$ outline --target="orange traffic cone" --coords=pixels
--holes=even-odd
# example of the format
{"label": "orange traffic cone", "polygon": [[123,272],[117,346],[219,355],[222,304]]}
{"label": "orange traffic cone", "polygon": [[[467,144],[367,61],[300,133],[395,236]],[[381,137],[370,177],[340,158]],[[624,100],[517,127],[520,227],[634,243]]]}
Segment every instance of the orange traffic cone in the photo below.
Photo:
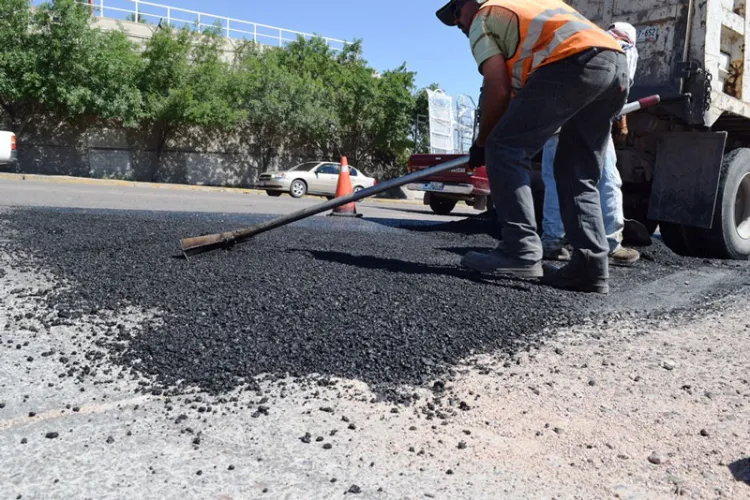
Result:
{"label": "orange traffic cone", "polygon": [[[340,169],[335,196],[337,198],[351,194],[353,192],[347,158],[342,155]],[[356,212],[356,207],[354,201],[338,207],[334,208],[329,215],[332,216],[339,216],[360,217],[363,215]]]}

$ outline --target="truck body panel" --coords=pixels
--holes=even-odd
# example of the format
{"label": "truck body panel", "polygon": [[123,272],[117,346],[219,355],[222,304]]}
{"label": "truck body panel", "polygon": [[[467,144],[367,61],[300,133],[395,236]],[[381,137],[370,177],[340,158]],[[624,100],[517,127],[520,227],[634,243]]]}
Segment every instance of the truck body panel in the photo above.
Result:
{"label": "truck body panel", "polygon": [[571,5],[604,29],[612,22],[623,21],[633,24],[638,32],[639,67],[631,93],[637,98],[654,92],[668,97],[667,92],[689,91],[692,95],[691,101],[675,113],[689,123],[711,126],[727,113],[750,119],[750,80],[741,77],[750,70],[750,58],[746,57],[746,47],[750,45],[750,15],[743,0],[569,0]]}

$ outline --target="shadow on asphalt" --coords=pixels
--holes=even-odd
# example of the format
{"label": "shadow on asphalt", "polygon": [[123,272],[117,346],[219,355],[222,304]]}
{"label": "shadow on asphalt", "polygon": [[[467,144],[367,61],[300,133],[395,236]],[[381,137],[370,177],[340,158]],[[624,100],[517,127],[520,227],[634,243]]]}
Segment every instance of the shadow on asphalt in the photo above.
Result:
{"label": "shadow on asphalt", "polygon": [[[410,208],[387,206],[368,205],[368,208],[376,209],[385,211],[406,213],[436,216],[432,210],[428,208]],[[450,217],[474,217],[480,214],[462,213],[455,213],[450,215]],[[430,222],[441,224],[448,221],[435,220]]]}
{"label": "shadow on asphalt", "polygon": [[[465,280],[480,284],[488,284],[504,288],[524,291],[528,291],[528,281],[505,278],[501,279],[483,276],[482,274],[455,266],[442,266],[425,264],[393,259],[368,256],[357,256],[339,252],[291,249],[287,252],[302,252],[322,261],[353,266],[358,268],[406,274],[422,275],[435,275],[446,276]],[[467,252],[473,250],[472,248],[465,248]],[[459,249],[455,249],[457,254]]]}

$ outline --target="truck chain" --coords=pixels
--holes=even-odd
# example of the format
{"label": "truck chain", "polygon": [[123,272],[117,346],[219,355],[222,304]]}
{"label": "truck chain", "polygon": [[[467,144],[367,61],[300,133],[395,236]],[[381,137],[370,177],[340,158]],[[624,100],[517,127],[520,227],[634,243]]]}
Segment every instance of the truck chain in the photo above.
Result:
{"label": "truck chain", "polygon": [[705,70],[704,93],[705,93],[704,102],[704,113],[708,111],[711,105],[712,80],[712,76],[711,71]]}

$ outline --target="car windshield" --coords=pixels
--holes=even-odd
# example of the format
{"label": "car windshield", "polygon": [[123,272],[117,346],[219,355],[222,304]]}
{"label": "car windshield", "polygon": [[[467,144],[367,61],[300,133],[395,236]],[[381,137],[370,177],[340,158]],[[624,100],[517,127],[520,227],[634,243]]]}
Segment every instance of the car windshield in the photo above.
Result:
{"label": "car windshield", "polygon": [[319,164],[319,162],[307,162],[295,166],[292,168],[288,170],[290,171],[309,171],[311,170]]}

